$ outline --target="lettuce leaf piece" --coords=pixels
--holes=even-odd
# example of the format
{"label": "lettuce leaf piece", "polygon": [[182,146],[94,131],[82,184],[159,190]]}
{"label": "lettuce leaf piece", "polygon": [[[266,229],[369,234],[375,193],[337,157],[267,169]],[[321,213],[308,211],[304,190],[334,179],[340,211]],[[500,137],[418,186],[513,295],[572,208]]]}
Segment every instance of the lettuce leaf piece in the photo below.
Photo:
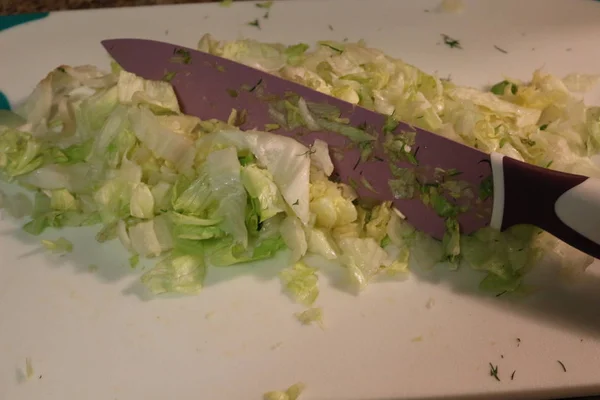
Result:
{"label": "lettuce leaf piece", "polygon": [[202,215],[206,209],[210,206],[213,199],[211,196],[209,181],[206,168],[201,168],[200,172],[197,178],[191,182],[184,176],[180,176],[175,183],[172,192],[172,206],[176,211],[190,215]]}
{"label": "lettuce leaf piece", "polygon": [[333,260],[338,258],[339,249],[328,232],[323,229],[317,228],[308,229],[307,238],[307,252],[319,255],[329,260]]}
{"label": "lettuce leaf piece", "polygon": [[344,226],[355,221],[358,217],[357,210],[353,202],[355,199],[355,194],[344,185],[337,184],[328,180],[323,173],[311,173],[310,196],[310,211],[316,216],[315,226],[329,229]]}
{"label": "lettuce leaf piece", "polygon": [[90,185],[94,181],[93,172],[89,165],[81,163],[72,165],[58,164],[51,164],[45,165],[31,172],[21,176],[18,182],[41,189],[52,190],[65,189],[74,193],[79,193],[89,191]]}
{"label": "lettuce leaf piece", "polygon": [[385,202],[376,206],[371,210],[369,218],[365,225],[365,232],[366,236],[375,239],[379,244],[387,234],[387,227],[390,221],[392,214],[392,202]]}
{"label": "lettuce leaf piece", "polygon": [[245,248],[238,243],[234,243],[230,236],[219,241],[213,241],[206,244],[206,251],[208,258],[213,265],[218,266],[226,266],[268,259],[274,257],[277,252],[286,248],[286,245],[279,232],[279,228],[281,224],[281,218],[274,217],[264,222],[261,227],[256,236],[249,238],[248,246]]}
{"label": "lettuce leaf piece", "polygon": [[157,216],[156,218],[146,221],[140,222],[128,228],[128,233],[132,248],[136,253],[146,257],[151,257],[158,256],[164,252],[173,248],[173,242],[171,230],[167,217],[163,216]]}
{"label": "lettuce leaf piece", "polygon": [[360,289],[364,289],[371,279],[372,279],[387,266],[391,265],[392,261],[387,253],[380,247],[379,243],[372,238],[343,238],[337,242],[341,250],[340,260],[347,269],[349,275],[353,282],[357,284]]}
{"label": "lettuce leaf piece", "polygon": [[245,222],[245,206],[247,202],[247,194],[242,183],[241,174],[241,166],[237,157],[237,152],[235,148],[226,148],[226,149],[215,151],[209,154],[206,161],[207,169],[207,176],[212,197],[218,202],[217,208],[211,217],[222,219],[220,226],[223,231],[232,236],[235,242],[240,244],[245,248],[248,244],[248,234]]}
{"label": "lettuce leaf piece", "polygon": [[448,218],[445,222],[446,227],[446,231],[443,238],[442,243],[446,260],[450,263],[451,267],[454,269],[458,268],[458,263],[460,260],[459,258],[461,250],[460,241],[460,230],[459,225],[457,220],[453,218]]}
{"label": "lettuce leaf piece", "polygon": [[307,266],[303,262],[298,262],[293,267],[285,269],[280,273],[280,277],[286,291],[289,292],[296,302],[303,304],[307,306],[311,306],[317,298],[319,294],[318,283],[317,269]]}
{"label": "lettuce leaf piece", "polygon": [[176,225],[173,230],[173,236],[181,239],[196,240],[202,240],[219,238],[223,238],[226,234],[222,229],[217,226],[209,226],[187,225]]}
{"label": "lettuce leaf piece", "polygon": [[302,61],[304,53],[308,50],[310,46],[304,43],[297,43],[299,44],[288,46],[284,51],[284,53],[287,58],[287,63],[291,65],[297,65]]}
{"label": "lettuce leaf piece", "polygon": [[296,318],[304,325],[308,325],[316,323],[323,328],[323,312],[321,307],[313,307],[303,311],[295,314]]}
{"label": "lettuce leaf piece", "polygon": [[148,219],[154,217],[154,206],[155,204],[153,195],[149,187],[144,182],[133,184],[130,202],[130,215],[137,218],[144,219]]}
{"label": "lettuce leaf piece", "polygon": [[411,251],[418,266],[429,271],[437,264],[443,260],[445,253],[444,247],[441,242],[420,231],[416,231],[415,234],[413,247],[411,247]]}
{"label": "lettuce leaf piece", "polygon": [[133,132],[138,139],[155,154],[159,157],[173,164],[178,171],[188,171],[192,166],[194,160],[195,152],[194,142],[186,136],[178,134],[163,126],[157,116],[147,109],[143,108],[130,108],[128,112]]}
{"label": "lettuce leaf piece", "polygon": [[78,202],[76,198],[68,190],[64,189],[59,189],[51,191],[50,196],[50,206],[53,210],[62,211],[72,211],[78,209]]}
{"label": "lettuce leaf piece", "polygon": [[31,135],[31,134],[13,129],[0,130],[0,169],[7,177],[12,178],[26,174],[42,166],[44,159],[42,153],[42,143]]}
{"label": "lettuce leaf piece", "polygon": [[[73,209],[69,206],[56,208],[56,199],[53,207],[51,197],[42,192],[36,192],[34,199],[33,209],[31,213],[31,220],[23,226],[23,230],[33,235],[39,235],[47,228],[59,228],[68,227],[89,226],[99,224],[101,221],[100,215],[96,212],[85,212],[79,209]],[[66,204],[70,204],[74,199],[67,191]]]}
{"label": "lettuce leaf piece", "polygon": [[294,139],[281,135],[277,135],[265,132],[253,131],[223,130],[200,138],[199,144],[201,148],[210,150],[229,146],[233,146],[239,151],[250,150],[255,156],[259,164],[265,167],[273,177],[273,180],[279,189],[286,203],[303,224],[307,224],[309,217],[309,186],[310,166],[309,149]]}
{"label": "lettuce leaf piece", "polygon": [[530,226],[515,226],[502,233],[490,228],[484,228],[471,235],[461,235],[461,254],[464,259],[474,269],[487,272],[487,277],[482,281],[480,286],[483,290],[492,291],[514,291],[519,287],[523,277],[537,259],[540,251],[532,244],[539,230]]}
{"label": "lettuce leaf piece", "polygon": [[268,392],[263,395],[263,400],[297,400],[302,392],[305,388],[305,385],[302,383],[296,383],[288,388],[287,390],[283,391],[274,391]]}
{"label": "lettuce leaf piece", "polygon": [[97,132],[101,130],[112,113],[114,109],[118,106],[118,98],[117,87],[113,87],[100,90],[82,101],[75,109],[74,116],[76,127],[76,134],[83,140],[87,140],[94,137]]}
{"label": "lettuce leaf piece", "polygon": [[310,149],[311,164],[323,171],[326,176],[330,176],[334,169],[334,167],[330,157],[328,144],[320,139],[316,139]]}
{"label": "lettuce leaf piece", "polygon": [[158,113],[163,113],[168,112],[179,113],[180,111],[177,99],[174,91],[172,87],[168,82],[162,81],[153,81],[145,79],[121,69],[116,88],[118,92],[118,99],[121,104],[145,104],[150,106],[150,109]]}
{"label": "lettuce leaf piece", "polygon": [[170,212],[168,215],[173,224],[180,225],[184,225],[201,226],[205,227],[219,224],[222,220],[221,218],[217,219],[204,219],[190,215],[187,215],[175,212]]}
{"label": "lettuce leaf piece", "polygon": [[280,229],[281,237],[289,249],[291,249],[290,262],[294,263],[300,260],[305,254],[308,248],[305,232],[299,219],[294,216],[288,216],[282,221]]}
{"label": "lettuce leaf piece", "polygon": [[258,210],[258,214],[261,221],[265,221],[278,213],[285,211],[285,204],[277,186],[274,182],[272,176],[267,170],[260,168],[257,165],[253,164],[242,167],[241,178],[244,186],[249,195],[257,200],[259,205]]}
{"label": "lettuce leaf piece", "polygon": [[153,268],[142,275],[141,280],[144,285],[154,294],[169,293],[194,294],[198,293],[202,289],[206,271],[203,254],[170,254],[157,263]]}

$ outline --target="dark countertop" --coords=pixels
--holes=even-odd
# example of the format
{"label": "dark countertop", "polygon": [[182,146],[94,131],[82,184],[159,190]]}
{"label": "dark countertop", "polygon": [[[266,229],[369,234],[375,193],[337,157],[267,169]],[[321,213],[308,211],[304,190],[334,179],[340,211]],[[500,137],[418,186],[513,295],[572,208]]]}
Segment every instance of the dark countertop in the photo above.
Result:
{"label": "dark countertop", "polygon": [[168,4],[195,3],[217,2],[220,0],[0,0],[0,15],[5,15],[25,13],[32,13],[74,9],[82,9],[112,7],[133,6]]}

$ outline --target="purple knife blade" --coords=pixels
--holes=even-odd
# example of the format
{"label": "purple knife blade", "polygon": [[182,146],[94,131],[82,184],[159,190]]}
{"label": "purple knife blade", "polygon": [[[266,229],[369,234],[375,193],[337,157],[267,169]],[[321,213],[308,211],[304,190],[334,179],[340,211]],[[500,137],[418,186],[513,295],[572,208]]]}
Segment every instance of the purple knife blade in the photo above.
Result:
{"label": "purple knife blade", "polygon": [[[308,102],[336,106],[341,112],[341,116],[347,118],[351,126],[367,126],[373,131],[381,133],[388,117],[321,93],[301,85],[226,59],[192,49],[161,42],[141,39],[112,39],[101,42],[107,51],[122,68],[147,79],[159,80],[168,75],[177,95],[183,112],[204,119],[227,120],[232,109],[248,111],[244,122],[239,128],[263,130],[265,125],[275,123],[269,112],[270,104],[263,100],[268,97],[283,99],[291,93],[298,95]],[[343,157],[331,157],[340,181],[354,185],[361,199],[391,200],[413,226],[441,240],[445,231],[444,219],[416,195],[413,199],[395,199],[388,183],[390,179],[394,179],[388,164],[388,157],[382,149],[383,134],[375,141],[374,159],[360,163],[360,151],[347,137],[328,131],[316,131],[308,132],[304,129],[287,130],[281,127],[272,132],[293,137],[308,146],[318,138],[328,143],[333,153],[339,154],[343,151]],[[482,182],[491,178],[490,155],[435,134],[401,122],[394,132],[416,131],[416,135],[412,153],[418,161],[419,167],[431,172],[437,169],[460,171],[460,180],[468,183],[473,190],[475,199]],[[491,197],[457,216],[463,233],[470,233],[490,224],[491,215]],[[400,162],[397,166],[408,167],[410,163]],[[262,100],[257,97],[259,86]]]}

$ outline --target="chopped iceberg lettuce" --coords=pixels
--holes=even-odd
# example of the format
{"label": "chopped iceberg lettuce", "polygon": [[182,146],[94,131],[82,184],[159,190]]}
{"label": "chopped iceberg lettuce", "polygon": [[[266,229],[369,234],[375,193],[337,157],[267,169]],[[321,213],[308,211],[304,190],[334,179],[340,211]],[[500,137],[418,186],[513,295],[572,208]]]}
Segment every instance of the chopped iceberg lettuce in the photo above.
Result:
{"label": "chopped iceberg lettuce", "polygon": [[[142,281],[152,292],[198,293],[209,265],[221,267],[271,258],[287,247],[293,267],[280,271],[284,287],[298,301],[310,307],[319,294],[317,270],[302,263],[307,254],[339,261],[352,282],[362,289],[380,274],[405,276],[411,259],[424,269],[443,262],[454,269],[463,264],[486,274],[480,288],[495,291],[515,291],[544,250],[569,263],[572,271],[583,271],[592,259],[530,226],[515,227],[502,233],[486,228],[471,235],[462,235],[456,217],[458,208],[449,200],[464,191],[459,181],[448,181],[423,193],[413,169],[391,165],[390,188],[395,198],[406,199],[422,194],[434,210],[446,219],[447,234],[440,242],[413,228],[390,202],[366,206],[359,202],[353,186],[335,182],[331,155],[342,156],[320,139],[308,147],[289,137],[256,130],[242,131],[235,126],[245,112],[233,111],[229,121],[204,120],[183,114],[170,82],[145,80],[116,66],[108,74],[90,66],[62,66],[49,73],[17,111],[0,113],[0,179],[34,191],[34,203],[24,193],[0,195],[0,208],[15,218],[27,218],[23,230],[37,236],[47,229],[96,225],[98,243],[117,239],[130,254],[129,265],[136,266],[141,257],[160,258],[156,266],[143,274]],[[246,40],[220,42],[207,35],[198,42],[201,50],[232,59],[387,115],[384,149],[394,160],[416,163],[407,150],[414,142],[414,136],[390,134],[401,120],[487,152],[495,151],[533,164],[562,171],[600,177],[600,168],[589,158],[600,151],[600,107],[587,107],[575,93],[585,91],[598,81],[598,75],[571,74],[563,79],[537,70],[529,83],[506,78],[486,91],[457,86],[360,43],[322,41],[312,50],[307,44],[286,45]],[[269,109],[277,123],[265,125],[265,131],[288,127],[327,130],[343,135],[361,150],[362,161],[373,157],[374,131],[348,125],[335,106],[312,103],[292,94]],[[63,238],[43,241],[45,247],[56,252],[70,251],[72,244]],[[311,309],[300,315],[306,321],[318,320],[320,309]],[[296,393],[273,392],[282,398],[297,398]],[[484,185],[481,195],[491,196],[493,187]]]}

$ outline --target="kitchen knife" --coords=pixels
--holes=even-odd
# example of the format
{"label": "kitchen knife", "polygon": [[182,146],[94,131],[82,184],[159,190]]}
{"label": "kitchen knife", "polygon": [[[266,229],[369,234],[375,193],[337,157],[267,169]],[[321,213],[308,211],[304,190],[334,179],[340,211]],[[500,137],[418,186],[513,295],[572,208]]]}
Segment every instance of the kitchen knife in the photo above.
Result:
{"label": "kitchen knife", "polygon": [[[395,122],[388,117],[239,63],[182,46],[144,39],[109,39],[101,43],[121,68],[147,79],[171,81],[183,112],[204,119],[228,120],[233,109],[237,110],[237,125],[242,129],[270,130],[275,133],[293,137],[309,147],[318,138],[329,144],[337,177],[343,182],[353,186],[361,199],[383,201],[390,200],[413,226],[439,239],[443,238],[447,220],[456,218],[463,233],[471,233],[486,226],[502,230],[518,224],[536,225],[575,247],[600,259],[600,180],[551,170],[521,162],[497,153],[488,154],[411,125]],[[291,120],[300,110],[307,111],[314,119],[300,126]]]}

